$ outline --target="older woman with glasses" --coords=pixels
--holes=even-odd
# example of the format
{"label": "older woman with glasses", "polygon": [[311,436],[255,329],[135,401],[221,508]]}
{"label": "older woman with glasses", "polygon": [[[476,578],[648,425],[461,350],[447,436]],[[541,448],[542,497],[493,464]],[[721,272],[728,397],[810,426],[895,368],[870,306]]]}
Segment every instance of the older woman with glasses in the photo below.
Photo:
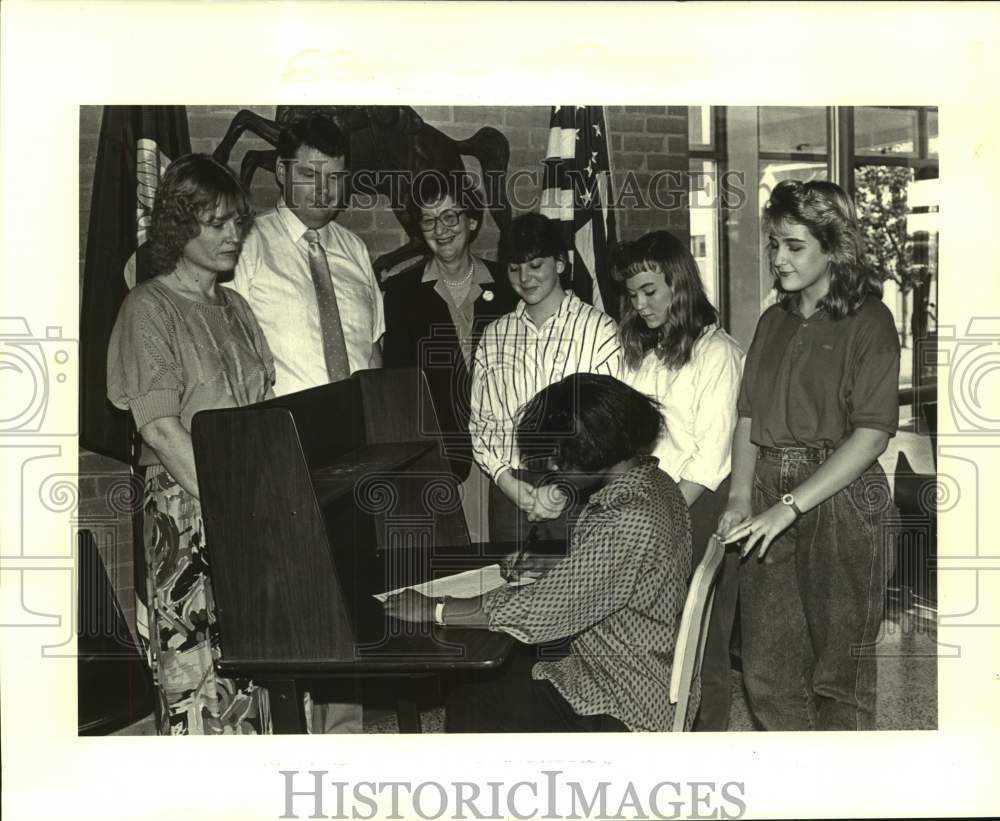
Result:
{"label": "older woman with glasses", "polygon": [[463,505],[472,541],[488,540],[485,500],[488,494],[488,479],[474,463],[469,432],[469,411],[473,352],[483,329],[492,321],[513,309],[517,298],[497,263],[473,255],[471,245],[481,226],[484,207],[469,175],[431,174],[416,180],[409,207],[418,222],[431,257],[387,280],[384,298],[386,329],[384,341],[384,367],[420,367],[426,376],[453,475],[463,483]]}

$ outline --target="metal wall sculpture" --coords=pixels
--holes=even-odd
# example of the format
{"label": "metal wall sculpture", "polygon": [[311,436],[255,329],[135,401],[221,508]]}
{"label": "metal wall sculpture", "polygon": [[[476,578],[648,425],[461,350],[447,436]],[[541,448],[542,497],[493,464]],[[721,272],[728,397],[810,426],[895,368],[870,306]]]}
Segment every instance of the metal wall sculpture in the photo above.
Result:
{"label": "metal wall sculpture", "polygon": [[[215,158],[225,163],[242,134],[248,131],[276,147],[281,128],[299,118],[315,115],[333,119],[350,141],[351,169],[356,178],[362,172],[367,187],[389,198],[394,213],[409,238],[407,244],[374,260],[373,264],[380,281],[387,271],[427,251],[416,218],[405,206],[414,180],[422,174],[437,172],[448,175],[464,170],[463,155],[475,158],[481,166],[488,211],[502,232],[510,222],[511,213],[506,193],[506,180],[510,151],[508,139],[495,128],[483,127],[467,140],[455,140],[429,124],[410,106],[277,106],[275,119],[271,120],[245,108],[235,115],[225,135],[213,153]],[[278,152],[271,150],[247,150],[241,165],[240,178],[248,188],[256,171],[261,168],[273,174]]]}

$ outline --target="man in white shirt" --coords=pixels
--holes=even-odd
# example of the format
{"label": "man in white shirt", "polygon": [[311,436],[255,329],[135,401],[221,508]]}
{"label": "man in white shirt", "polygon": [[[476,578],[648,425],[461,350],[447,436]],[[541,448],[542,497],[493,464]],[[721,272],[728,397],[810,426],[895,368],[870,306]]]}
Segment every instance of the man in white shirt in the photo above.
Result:
{"label": "man in white shirt", "polygon": [[356,234],[334,223],[346,205],[348,141],[332,121],[314,116],[289,125],[279,137],[276,177],[283,194],[275,210],[257,217],[244,245],[230,286],[246,298],[265,333],[276,363],[275,393],[279,396],[334,381],[324,353],[327,332],[310,260],[310,237],[323,250],[329,270],[350,372],[382,365],[381,338],[385,330],[381,292],[364,243]]}
{"label": "man in white shirt", "polygon": [[[274,392],[280,396],[346,378],[354,371],[382,366],[381,338],[385,330],[381,292],[364,242],[352,232],[334,223],[347,203],[348,140],[331,120],[313,116],[289,125],[279,136],[276,175],[282,194],[276,209],[258,217],[245,240],[230,286],[249,302],[274,355],[276,377]],[[361,704],[323,702],[307,697],[307,720],[313,733],[363,733]]]}

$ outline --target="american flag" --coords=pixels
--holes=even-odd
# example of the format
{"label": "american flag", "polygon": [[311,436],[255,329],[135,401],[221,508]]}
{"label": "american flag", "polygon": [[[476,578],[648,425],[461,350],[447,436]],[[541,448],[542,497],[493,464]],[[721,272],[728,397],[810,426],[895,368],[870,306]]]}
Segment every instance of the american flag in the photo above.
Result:
{"label": "american flag", "polygon": [[551,114],[549,139],[545,158],[541,214],[561,221],[566,246],[570,254],[573,290],[583,300],[618,318],[618,300],[610,277],[609,264],[610,249],[617,240],[614,212],[609,206],[611,195],[610,150],[603,107],[597,106],[554,106]]}

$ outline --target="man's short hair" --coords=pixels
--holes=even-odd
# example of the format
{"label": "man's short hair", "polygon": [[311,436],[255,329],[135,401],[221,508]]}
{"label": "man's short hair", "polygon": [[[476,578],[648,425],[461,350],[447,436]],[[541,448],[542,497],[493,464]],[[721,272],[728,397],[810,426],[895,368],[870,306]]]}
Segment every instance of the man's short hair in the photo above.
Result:
{"label": "man's short hair", "polygon": [[349,140],[332,119],[314,115],[292,122],[280,132],[277,147],[279,160],[293,161],[303,145],[314,149],[332,158],[343,157],[345,161],[345,167],[350,168]]}

